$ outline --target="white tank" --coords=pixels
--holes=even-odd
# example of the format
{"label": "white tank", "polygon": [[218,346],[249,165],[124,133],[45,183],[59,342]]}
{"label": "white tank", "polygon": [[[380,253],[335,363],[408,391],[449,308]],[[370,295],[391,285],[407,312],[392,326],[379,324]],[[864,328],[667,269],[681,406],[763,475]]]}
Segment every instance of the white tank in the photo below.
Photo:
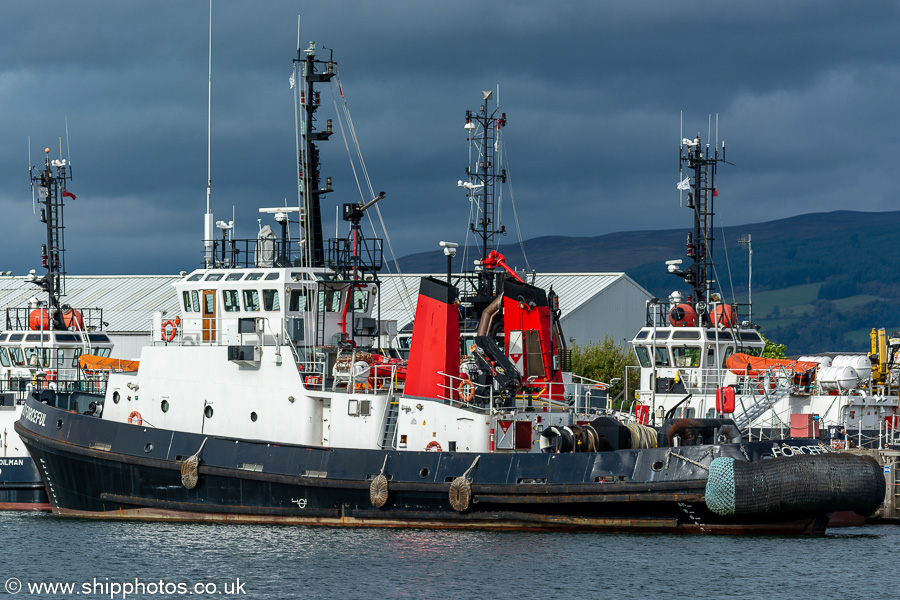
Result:
{"label": "white tank", "polygon": [[858,383],[859,377],[857,373],[852,367],[846,366],[831,366],[818,369],[817,380],[822,391],[846,390],[856,388]]}
{"label": "white tank", "polygon": [[851,356],[848,356],[848,361],[847,365],[855,370],[861,379],[867,379],[871,377],[872,371],[872,365],[867,356],[861,355],[855,355]]}
{"label": "white tank", "polygon": [[847,361],[848,357],[847,355],[839,355],[834,357],[832,362],[832,366],[837,367],[846,366]]}
{"label": "white tank", "polygon": [[832,358],[827,356],[802,356],[797,360],[804,362],[814,362],[818,364],[820,368],[828,367],[832,366]]}

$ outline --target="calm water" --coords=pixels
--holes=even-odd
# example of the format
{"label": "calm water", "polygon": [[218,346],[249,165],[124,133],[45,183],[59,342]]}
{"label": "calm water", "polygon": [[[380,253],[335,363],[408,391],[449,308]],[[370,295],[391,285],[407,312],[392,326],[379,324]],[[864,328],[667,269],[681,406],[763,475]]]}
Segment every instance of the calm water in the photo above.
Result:
{"label": "calm water", "polygon": [[[3,564],[0,576],[0,595],[11,576],[22,582],[21,598],[241,598],[264,599],[361,598],[379,600],[387,598],[574,598],[645,599],[788,598],[897,599],[900,583],[894,573],[900,543],[900,527],[888,525],[841,529],[822,538],[722,537],[603,534],[465,532],[264,526],[109,522],[61,519],[42,513],[0,513]],[[75,583],[75,593],[29,592],[29,585],[53,583]],[[137,581],[149,587],[130,594],[123,586]],[[176,584],[200,593],[177,593]]]}

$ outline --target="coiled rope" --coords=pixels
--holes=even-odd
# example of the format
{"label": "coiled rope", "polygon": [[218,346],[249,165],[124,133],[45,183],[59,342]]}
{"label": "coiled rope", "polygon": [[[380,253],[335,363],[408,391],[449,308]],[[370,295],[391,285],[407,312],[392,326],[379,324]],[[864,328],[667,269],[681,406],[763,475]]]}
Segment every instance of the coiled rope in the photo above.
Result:
{"label": "coiled rope", "polygon": [[187,489],[194,489],[199,481],[198,470],[200,462],[199,456],[208,438],[205,438],[197,452],[184,461],[181,467],[181,479],[183,486]]}
{"label": "coiled rope", "polygon": [[652,448],[658,447],[657,432],[654,428],[636,423],[629,423],[625,425],[631,433],[631,449]]}
{"label": "coiled rope", "polygon": [[389,455],[386,454],[380,474],[373,479],[370,485],[370,500],[373,506],[380,508],[386,504],[389,494],[387,477],[384,475]]}
{"label": "coiled rope", "polygon": [[471,482],[469,474],[477,464],[480,457],[477,455],[472,464],[462,476],[455,478],[451,484],[449,492],[449,499],[452,507],[459,512],[464,512],[469,506],[472,497],[471,488]]}

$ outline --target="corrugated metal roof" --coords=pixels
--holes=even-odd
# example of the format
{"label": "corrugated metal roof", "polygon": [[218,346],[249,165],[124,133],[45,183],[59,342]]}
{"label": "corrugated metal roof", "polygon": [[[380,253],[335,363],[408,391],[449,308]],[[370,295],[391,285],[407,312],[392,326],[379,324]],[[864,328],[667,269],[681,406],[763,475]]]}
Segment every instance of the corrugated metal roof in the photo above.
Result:
{"label": "corrugated metal roof", "polygon": [[[182,278],[177,275],[126,275],[122,276],[67,276],[65,301],[77,308],[99,308],[103,310],[103,320],[110,324],[104,329],[111,333],[146,333],[150,331],[153,312],[159,310],[178,313],[180,309],[172,284]],[[563,318],[615,283],[624,280],[630,282],[640,294],[651,295],[623,273],[553,273],[537,275],[534,284],[548,291],[551,286],[558,295]],[[396,320],[400,328],[413,320],[420,280],[425,274],[404,275],[381,275],[381,292],[375,301],[381,305],[381,319]],[[41,298],[42,294],[35,285],[25,281],[23,277],[0,277],[0,308],[25,308],[33,295]],[[446,275],[433,275],[440,279]]]}
{"label": "corrugated metal roof", "polygon": [[[145,333],[150,331],[153,311],[164,310],[174,313],[180,311],[172,283],[182,278],[177,275],[72,276],[66,276],[66,294],[64,301],[76,308],[99,308],[103,310],[103,320],[109,324],[104,329],[111,333]],[[43,299],[47,296],[33,284],[26,282],[24,277],[0,277],[0,308],[26,308],[31,297]]]}
{"label": "corrugated metal roof", "polygon": [[[624,280],[634,285],[639,292],[643,292],[649,299],[650,295],[624,273],[549,273],[537,275],[534,284],[548,291],[551,286],[560,298],[560,307],[563,317],[576,310],[605,289],[619,281]],[[420,279],[426,275],[418,274],[400,275],[381,275],[381,292],[378,301],[381,305],[381,319],[396,320],[400,329],[413,319],[418,292]],[[445,279],[446,275],[435,274],[436,279]]]}

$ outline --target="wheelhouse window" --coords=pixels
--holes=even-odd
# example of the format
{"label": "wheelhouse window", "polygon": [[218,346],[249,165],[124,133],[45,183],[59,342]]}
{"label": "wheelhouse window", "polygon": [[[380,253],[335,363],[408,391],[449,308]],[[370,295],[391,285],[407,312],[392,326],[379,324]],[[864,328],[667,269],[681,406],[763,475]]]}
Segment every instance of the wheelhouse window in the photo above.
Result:
{"label": "wheelhouse window", "polygon": [[236,281],[241,279],[244,275],[244,273],[236,273],[232,272],[234,273],[229,273],[226,277],[226,281]]}
{"label": "wheelhouse window", "polygon": [[700,331],[689,331],[677,330],[673,332],[672,339],[700,339]]}
{"label": "wheelhouse window", "polygon": [[16,347],[12,347],[8,349],[11,361],[14,366],[25,366],[25,361],[24,356],[21,348]]}
{"label": "wheelhouse window", "polygon": [[240,307],[238,297],[238,292],[235,290],[225,290],[223,293],[223,298],[224,310],[227,312],[236,312],[240,310]]}
{"label": "wheelhouse window", "polygon": [[291,289],[289,301],[289,310],[295,312],[300,312],[309,311],[313,304],[315,294],[312,290],[305,288]]}
{"label": "wheelhouse window", "polygon": [[265,280],[270,281],[279,279],[281,273],[277,272],[271,272],[273,273],[269,273],[265,276]]}
{"label": "wheelhouse window", "polygon": [[699,367],[700,357],[700,348],[691,346],[677,346],[672,348],[673,357],[676,367],[685,367],[690,368]]}
{"label": "wheelhouse window", "polygon": [[651,365],[649,353],[647,347],[637,346],[634,349],[637,356],[639,362],[641,366],[648,369]]}
{"label": "wheelhouse window", "polygon": [[253,281],[258,280],[262,278],[263,274],[262,272],[249,273],[246,279],[248,281]]}
{"label": "wheelhouse window", "polygon": [[259,311],[259,294],[257,290],[244,290],[242,294],[243,296],[244,310],[253,312],[255,311]]}
{"label": "wheelhouse window", "polygon": [[183,291],[183,303],[185,312],[200,312],[199,293],[195,290]]}
{"label": "wheelhouse window", "polygon": [[319,297],[319,310],[326,312],[336,312],[340,311],[342,294],[340,289],[326,288]]}
{"label": "wheelhouse window", "polygon": [[222,279],[223,275],[223,273],[212,273],[208,275],[207,275],[205,279],[207,281],[217,281]]}
{"label": "wheelhouse window", "polygon": [[263,299],[263,307],[265,311],[276,311],[280,310],[280,303],[278,290],[270,289],[266,289],[262,291]]}
{"label": "wheelhouse window", "polygon": [[4,367],[10,367],[10,361],[7,352],[6,348],[0,347],[0,364]]}
{"label": "wheelhouse window", "polygon": [[355,290],[353,298],[353,312],[366,312],[368,309],[369,291],[365,289],[361,290]]}
{"label": "wheelhouse window", "polygon": [[664,347],[656,348],[655,358],[656,362],[656,366],[669,367],[669,355],[667,349]]}

